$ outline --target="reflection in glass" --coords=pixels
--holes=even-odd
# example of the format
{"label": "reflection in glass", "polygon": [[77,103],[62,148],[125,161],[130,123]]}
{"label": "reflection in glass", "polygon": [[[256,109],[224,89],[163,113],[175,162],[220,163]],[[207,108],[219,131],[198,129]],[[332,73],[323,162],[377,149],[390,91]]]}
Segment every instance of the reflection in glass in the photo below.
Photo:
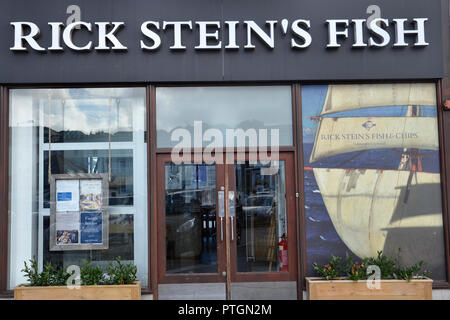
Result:
{"label": "reflection in glass", "polygon": [[110,215],[109,230],[109,248],[105,250],[64,251],[49,251],[49,235],[50,217],[44,217],[44,241],[43,245],[44,261],[51,262],[60,266],[66,268],[70,265],[78,265],[84,261],[92,261],[94,265],[100,265],[104,267],[108,267],[108,262],[120,256],[122,261],[133,263],[134,257],[134,216],[127,214],[114,214]]}
{"label": "reflection in glass", "polygon": [[[108,169],[109,159],[108,150],[72,150],[70,151],[52,151],[52,163],[51,170],[52,174],[62,174],[93,173],[97,174],[104,173],[108,173]],[[109,183],[109,206],[118,206],[133,205],[133,150],[111,150],[111,180]],[[44,207],[49,209],[50,190],[50,186],[48,182],[48,170],[44,170]],[[44,152],[44,168],[48,168],[48,151]]]}
{"label": "reflection in glass", "polygon": [[168,274],[185,273],[217,273],[217,258],[216,217],[216,167],[212,165],[184,165],[166,164],[165,169],[166,233],[166,270]]}
{"label": "reflection in glass", "polygon": [[[203,131],[213,128],[221,131],[226,138],[226,129],[235,129],[252,130],[267,129],[269,138],[272,129],[279,130],[279,145],[284,146],[293,146],[292,131],[292,111],[291,88],[287,86],[249,86],[243,87],[173,87],[169,88],[159,87],[156,92],[157,142],[158,148],[165,148],[174,147],[178,142],[171,139],[172,132],[176,129],[183,128],[188,130],[193,138],[194,130],[194,121],[202,121]],[[270,141],[263,141],[258,144],[270,144]],[[236,146],[242,146],[240,142],[236,139]],[[248,145],[252,142],[246,141],[244,144]]]}
{"label": "reflection in glass", "polygon": [[[118,88],[68,89],[37,89],[32,92],[33,105],[42,109],[42,122],[44,129],[44,144],[49,142],[48,128],[51,128],[51,143],[100,142],[116,142],[133,141],[133,127],[134,117],[142,113],[145,107],[145,88]],[[13,90],[14,99],[29,103],[30,90]]]}
{"label": "reflection in glass", "polygon": [[48,128],[51,128],[51,143],[74,142],[105,142],[109,141],[109,134],[112,142],[133,141],[132,118],[132,113],[130,101],[122,101],[119,98],[112,100],[105,98],[102,99],[94,99],[78,100],[74,103],[70,104],[64,100],[47,102],[44,109],[46,114],[46,125],[44,133],[44,140],[47,144],[49,140]]}
{"label": "reflection in glass", "polygon": [[[70,88],[66,89],[13,89],[9,91],[10,160],[9,175],[10,179],[9,260],[9,289],[26,282],[22,271],[24,262],[35,256],[41,269],[46,262],[51,261],[65,267],[69,265],[81,265],[87,260],[104,265],[119,256],[126,262],[133,262],[138,268],[138,278],[145,288],[148,284],[147,210],[147,148],[145,139],[146,123],[145,88]],[[109,225],[109,249],[103,250],[49,252],[49,174],[100,173],[107,173],[111,166],[111,179],[109,185],[110,220]]]}
{"label": "reflection in glass", "polygon": [[236,222],[237,230],[237,264],[238,272],[272,272],[287,271],[287,265],[282,265],[279,255],[279,243],[287,236],[285,174],[285,161],[279,161],[279,171],[275,173],[269,167],[261,164],[251,165],[248,162],[244,164],[236,164],[236,210],[237,218]]}

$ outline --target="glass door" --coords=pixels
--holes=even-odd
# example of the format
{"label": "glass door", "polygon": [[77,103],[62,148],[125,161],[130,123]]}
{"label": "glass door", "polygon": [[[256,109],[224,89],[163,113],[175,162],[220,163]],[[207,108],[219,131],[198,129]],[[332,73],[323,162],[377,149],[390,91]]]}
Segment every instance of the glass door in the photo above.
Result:
{"label": "glass door", "polygon": [[263,159],[253,162],[248,159],[230,164],[176,164],[171,161],[169,155],[158,155],[158,251],[159,279],[162,284],[219,282],[226,283],[228,293],[232,282],[296,281],[297,257],[297,248],[294,171],[292,154],[281,154],[277,161],[268,162]]}
{"label": "glass door", "polygon": [[293,171],[293,160],[291,154],[281,154],[279,161],[267,163],[263,158],[253,164],[247,157],[245,162],[236,162],[229,172],[230,180],[228,193],[229,197],[229,221],[231,228],[231,281],[243,282],[250,281],[283,281],[296,279],[297,255],[296,221],[294,176]]}
{"label": "glass door", "polygon": [[160,155],[158,161],[158,257],[160,282],[165,283],[224,282],[226,275],[224,247],[226,235],[224,170],[224,165],[208,164],[203,163],[177,164],[172,162],[169,155]]}

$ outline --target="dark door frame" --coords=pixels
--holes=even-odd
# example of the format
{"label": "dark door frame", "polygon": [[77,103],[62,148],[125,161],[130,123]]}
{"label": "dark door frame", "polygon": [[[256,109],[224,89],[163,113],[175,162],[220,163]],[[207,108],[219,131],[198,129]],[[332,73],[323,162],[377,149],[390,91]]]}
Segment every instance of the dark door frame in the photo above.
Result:
{"label": "dark door frame", "polygon": [[[225,282],[226,280],[222,273],[226,271],[226,266],[224,250],[225,250],[225,241],[222,242],[217,239],[218,268],[217,273],[193,274],[166,274],[166,230],[165,207],[165,164],[171,162],[170,158],[170,154],[157,154],[157,179],[156,183],[157,193],[157,223],[158,227],[157,242],[157,256],[156,258],[158,262],[158,284],[181,283],[198,283],[221,282]],[[224,165],[217,164],[216,167],[216,190],[219,190],[220,186],[225,185],[225,170]],[[216,215],[216,225],[219,226],[220,222],[218,215]],[[218,208],[218,199],[216,199],[216,208]],[[217,237],[220,238],[220,232]]]}
{"label": "dark door frame", "polygon": [[[258,282],[281,281],[297,281],[298,263],[298,255],[297,251],[298,245],[297,220],[296,213],[297,211],[295,185],[295,156],[293,152],[280,152],[279,161],[285,161],[286,205],[286,211],[288,231],[288,242],[290,238],[293,244],[288,246],[289,268],[289,272],[267,272],[249,273],[237,272],[237,267],[236,242],[231,240],[231,227],[230,220],[228,216],[228,204],[225,200],[224,241],[217,241],[218,263],[218,273],[210,274],[177,274],[170,275],[165,272],[166,265],[165,200],[165,164],[172,161],[170,159],[170,154],[164,153],[156,155],[157,161],[157,177],[156,181],[157,195],[157,226],[158,233],[156,237],[157,244],[157,256],[153,258],[158,261],[158,284],[227,282],[228,291],[232,282]],[[225,199],[228,199],[228,191],[235,191],[235,186],[234,164],[216,164],[216,190],[219,190],[221,186],[225,186]],[[217,227],[221,224],[217,215],[216,219]],[[236,219],[233,220],[234,230],[236,232]],[[246,159],[250,156],[247,152]],[[218,208],[218,202],[215,207]],[[217,233],[219,238],[220,232]]]}
{"label": "dark door frame", "polygon": [[[283,152],[279,154],[279,160],[285,162],[286,215],[288,231],[288,272],[258,272],[250,273],[238,272],[237,267],[237,252],[236,241],[229,244],[230,251],[230,262],[231,272],[230,277],[231,282],[258,282],[281,281],[297,281],[297,267],[298,263],[297,252],[298,235],[296,226],[298,222],[296,215],[296,198],[294,172],[295,172],[294,153],[290,152]],[[235,191],[235,174],[234,165],[228,165],[231,170],[228,171],[229,181],[228,186],[226,186],[227,191]],[[234,233],[237,230],[236,225],[237,219],[233,219],[234,229]],[[249,154],[246,154],[246,160],[248,160]],[[228,228],[231,226],[227,223]],[[227,218],[227,222],[231,221]]]}

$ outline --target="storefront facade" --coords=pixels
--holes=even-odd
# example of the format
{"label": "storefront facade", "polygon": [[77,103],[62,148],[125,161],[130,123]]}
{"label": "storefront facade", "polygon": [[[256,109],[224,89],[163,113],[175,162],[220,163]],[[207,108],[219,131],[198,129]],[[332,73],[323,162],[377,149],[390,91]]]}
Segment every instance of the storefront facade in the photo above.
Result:
{"label": "storefront facade", "polygon": [[[17,0],[0,3],[0,150],[0,290],[7,296],[14,287],[24,282],[23,263],[35,257],[40,269],[49,261],[65,268],[87,261],[103,266],[117,257],[136,265],[144,293],[159,299],[303,299],[305,277],[314,275],[312,263],[325,263],[334,255],[352,254],[359,258],[375,256],[379,250],[394,257],[401,248],[402,262],[410,264],[423,259],[437,290],[450,289],[448,188],[446,171],[450,170],[447,125],[450,115],[446,109],[448,5],[445,1],[383,1],[375,5],[369,1],[264,1],[76,1],[43,0],[31,5],[27,1]],[[108,189],[96,189],[84,181],[102,176]],[[95,201],[104,192],[104,212]],[[68,179],[79,176],[75,186]]]}

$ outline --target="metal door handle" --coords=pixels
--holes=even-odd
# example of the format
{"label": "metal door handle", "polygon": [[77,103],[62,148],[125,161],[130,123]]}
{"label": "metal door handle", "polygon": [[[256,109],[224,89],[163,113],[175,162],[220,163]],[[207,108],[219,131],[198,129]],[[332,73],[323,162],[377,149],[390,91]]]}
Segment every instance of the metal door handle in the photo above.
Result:
{"label": "metal door handle", "polygon": [[222,243],[224,239],[223,233],[224,235],[223,228],[223,219],[225,215],[225,205],[224,200],[225,202],[225,196],[224,187],[221,187],[221,191],[218,191],[218,211],[220,219],[220,238]]}
{"label": "metal door handle", "polygon": [[232,217],[230,217],[231,223],[231,240],[234,241],[234,218]]}
{"label": "metal door handle", "polygon": [[221,237],[221,241],[222,243],[224,239],[223,236],[223,219],[224,218],[220,217],[220,226],[221,232],[220,230]]}
{"label": "metal door handle", "polygon": [[231,222],[231,239],[233,242],[235,238],[234,225],[234,218],[236,213],[235,202],[235,192],[233,191],[229,191],[228,194],[229,214]]}

